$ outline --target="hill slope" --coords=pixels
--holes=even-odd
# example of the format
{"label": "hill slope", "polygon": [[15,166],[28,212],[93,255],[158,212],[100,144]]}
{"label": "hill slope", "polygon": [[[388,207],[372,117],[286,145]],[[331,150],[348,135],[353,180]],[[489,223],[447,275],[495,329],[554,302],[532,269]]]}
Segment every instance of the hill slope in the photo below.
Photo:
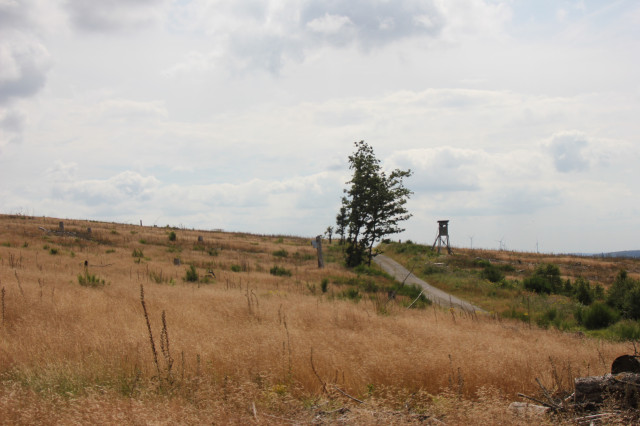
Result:
{"label": "hill slope", "polygon": [[65,219],[63,232],[59,230],[59,219],[0,215],[0,284],[2,292],[2,327],[0,331],[0,417],[7,423],[81,422],[92,423],[277,423],[345,422],[351,424],[391,423],[410,424],[437,419],[450,424],[488,423],[528,424],[530,420],[507,412],[506,406],[520,392],[539,395],[536,377],[560,395],[570,394],[575,376],[606,373],[613,358],[629,349],[627,344],[590,340],[574,334],[553,332],[492,316],[472,316],[423,304],[421,309],[407,309],[407,295],[388,302],[386,288],[396,283],[374,269],[345,270],[339,263],[340,247],[326,245],[327,267],[319,270],[308,239],[300,238],[148,227]]}

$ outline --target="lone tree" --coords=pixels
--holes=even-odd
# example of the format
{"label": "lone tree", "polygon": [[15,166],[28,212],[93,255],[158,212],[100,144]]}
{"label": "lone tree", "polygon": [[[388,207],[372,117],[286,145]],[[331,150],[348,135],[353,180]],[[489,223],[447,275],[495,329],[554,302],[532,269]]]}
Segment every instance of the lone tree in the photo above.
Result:
{"label": "lone tree", "polygon": [[325,232],[325,234],[327,237],[329,241],[329,244],[331,244],[332,240],[333,232],[334,234],[334,229],[332,226],[328,226]]}
{"label": "lone tree", "polygon": [[346,235],[346,264],[351,267],[356,266],[366,261],[370,265],[374,243],[386,235],[402,232],[404,229],[399,227],[399,222],[409,219],[412,215],[407,211],[405,205],[412,192],[403,185],[403,178],[411,176],[411,170],[394,170],[388,175],[381,169],[380,162],[375,156],[372,148],[363,141],[355,142],[356,151],[349,158],[349,167],[353,172],[348,188],[344,190],[345,195],[342,200],[342,206],[337,217],[337,233],[342,236],[341,229]]}

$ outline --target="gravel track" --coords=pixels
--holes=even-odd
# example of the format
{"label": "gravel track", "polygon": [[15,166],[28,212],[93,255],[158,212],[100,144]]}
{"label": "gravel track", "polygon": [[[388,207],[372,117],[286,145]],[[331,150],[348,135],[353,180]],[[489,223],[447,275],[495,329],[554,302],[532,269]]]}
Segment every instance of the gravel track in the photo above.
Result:
{"label": "gravel track", "polygon": [[423,280],[417,277],[403,266],[397,262],[384,255],[379,254],[373,258],[373,261],[398,281],[418,285],[424,289],[424,293],[432,302],[442,306],[454,306],[467,311],[487,312],[483,309],[432,286]]}

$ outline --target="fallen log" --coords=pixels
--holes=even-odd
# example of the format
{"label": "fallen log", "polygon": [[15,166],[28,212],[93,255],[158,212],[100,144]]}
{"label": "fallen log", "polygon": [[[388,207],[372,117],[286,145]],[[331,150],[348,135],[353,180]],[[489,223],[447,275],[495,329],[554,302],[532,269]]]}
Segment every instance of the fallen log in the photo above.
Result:
{"label": "fallen log", "polygon": [[590,377],[576,378],[574,382],[575,388],[575,402],[579,404],[601,404],[604,400],[612,398],[626,406],[637,408],[640,395],[640,374],[626,372],[618,374],[606,374],[603,376],[594,376]]}

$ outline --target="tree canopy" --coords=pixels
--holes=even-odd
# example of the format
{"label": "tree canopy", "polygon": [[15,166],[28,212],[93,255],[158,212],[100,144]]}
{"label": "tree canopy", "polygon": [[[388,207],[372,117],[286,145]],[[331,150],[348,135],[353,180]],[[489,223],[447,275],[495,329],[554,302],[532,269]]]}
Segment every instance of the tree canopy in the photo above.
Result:
{"label": "tree canopy", "polygon": [[405,230],[398,225],[412,216],[406,208],[406,204],[412,192],[404,186],[403,179],[412,175],[411,171],[396,169],[387,174],[381,167],[380,162],[375,156],[373,148],[364,142],[355,142],[356,151],[349,157],[349,168],[353,172],[351,180],[347,182],[348,187],[344,191],[341,209],[337,216],[337,233],[346,239],[346,262],[348,266],[357,266],[366,260],[370,265],[374,243],[386,235],[397,233]]}

